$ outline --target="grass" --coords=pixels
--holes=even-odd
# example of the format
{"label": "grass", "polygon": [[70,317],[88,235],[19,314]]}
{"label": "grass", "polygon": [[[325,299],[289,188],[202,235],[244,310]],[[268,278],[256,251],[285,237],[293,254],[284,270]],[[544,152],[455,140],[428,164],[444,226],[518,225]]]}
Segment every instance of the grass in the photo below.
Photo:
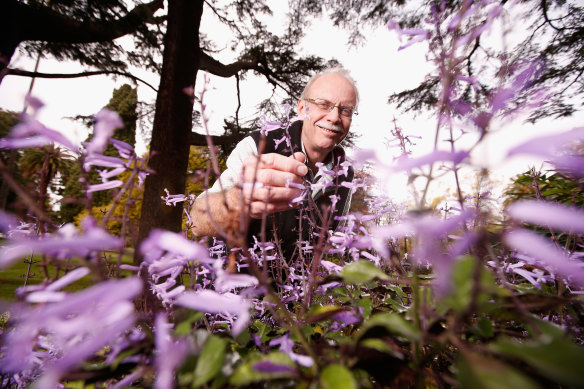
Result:
{"label": "grass", "polygon": [[[23,258],[7,269],[0,271],[0,300],[9,301],[15,300],[15,292],[18,288],[23,286],[29,265],[27,258]],[[35,285],[44,282],[46,278],[40,256],[33,256],[30,271],[27,281],[27,285]],[[97,282],[92,273],[63,288],[63,291],[72,292],[84,289]],[[63,275],[65,270],[70,271],[78,267],[82,266],[82,261],[78,259],[71,259],[71,260],[58,262],[61,266],[59,276]],[[57,270],[56,265],[50,264],[47,267],[49,277],[48,281],[54,281]],[[106,253],[109,264],[117,264],[117,253]],[[126,253],[122,258],[123,263],[128,264],[132,264],[132,253]],[[126,276],[132,273],[128,271],[122,271],[122,276]]]}

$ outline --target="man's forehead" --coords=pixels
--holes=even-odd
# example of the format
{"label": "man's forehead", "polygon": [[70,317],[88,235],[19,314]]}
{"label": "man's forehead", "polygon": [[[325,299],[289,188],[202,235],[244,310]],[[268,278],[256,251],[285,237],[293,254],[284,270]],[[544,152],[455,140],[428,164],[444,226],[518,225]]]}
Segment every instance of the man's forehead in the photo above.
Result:
{"label": "man's forehead", "polygon": [[326,95],[320,96],[313,96],[319,98],[326,98],[341,97],[345,100],[351,100],[354,102],[356,99],[355,87],[351,82],[341,75],[335,74],[328,74],[322,76],[316,80],[309,90],[310,93],[320,93]]}

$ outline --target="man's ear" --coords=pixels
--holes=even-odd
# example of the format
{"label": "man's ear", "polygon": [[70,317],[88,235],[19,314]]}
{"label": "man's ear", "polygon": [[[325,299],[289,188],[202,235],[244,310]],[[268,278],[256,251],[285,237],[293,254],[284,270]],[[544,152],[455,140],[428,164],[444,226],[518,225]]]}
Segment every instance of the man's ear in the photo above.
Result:
{"label": "man's ear", "polygon": [[305,110],[306,104],[305,100],[301,98],[300,100],[299,98],[297,105],[297,109],[298,115],[301,115],[306,113]]}

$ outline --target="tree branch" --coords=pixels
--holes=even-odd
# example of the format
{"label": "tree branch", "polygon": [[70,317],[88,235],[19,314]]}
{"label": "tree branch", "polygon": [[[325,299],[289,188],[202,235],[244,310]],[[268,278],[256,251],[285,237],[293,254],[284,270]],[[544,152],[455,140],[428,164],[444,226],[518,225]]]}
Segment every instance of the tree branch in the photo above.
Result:
{"label": "tree branch", "polygon": [[0,20],[0,25],[4,25],[0,30],[3,36],[8,36],[12,38],[12,42],[17,44],[27,40],[41,40],[47,42],[72,43],[82,43],[110,41],[135,31],[137,27],[148,21],[154,22],[153,15],[157,10],[163,7],[163,0],[154,0],[148,3],[138,5],[121,18],[109,21],[82,21],[76,20],[53,10],[48,7],[34,6],[12,0],[8,0],[9,4],[3,8],[8,10]]}
{"label": "tree branch", "polygon": [[227,78],[234,76],[241,71],[246,70],[252,70],[256,71],[264,76],[268,82],[275,86],[280,88],[292,96],[294,95],[293,91],[285,85],[282,84],[276,73],[270,70],[269,66],[259,58],[253,58],[253,60],[245,61],[236,61],[227,65],[220,62],[201,50],[200,53],[200,60],[199,69],[220,77]]}
{"label": "tree branch", "polygon": [[227,65],[220,62],[213,58],[203,51],[200,51],[200,60],[199,69],[220,77],[227,78],[231,77],[243,70],[253,70],[262,71],[259,67],[259,61],[237,61]]}
{"label": "tree branch", "polygon": [[549,18],[547,12],[547,1],[545,0],[541,0],[541,4],[542,12],[544,18],[547,24],[557,31],[560,31],[563,30],[555,26]]}
{"label": "tree branch", "polygon": [[76,78],[99,75],[106,75],[110,74],[123,76],[131,79],[135,81],[140,82],[149,87],[154,91],[157,92],[157,88],[144,80],[129,73],[120,71],[110,70],[89,71],[77,73],[51,73],[33,72],[20,69],[8,68],[6,70],[6,75],[10,75],[30,77],[41,78],[58,79]]}

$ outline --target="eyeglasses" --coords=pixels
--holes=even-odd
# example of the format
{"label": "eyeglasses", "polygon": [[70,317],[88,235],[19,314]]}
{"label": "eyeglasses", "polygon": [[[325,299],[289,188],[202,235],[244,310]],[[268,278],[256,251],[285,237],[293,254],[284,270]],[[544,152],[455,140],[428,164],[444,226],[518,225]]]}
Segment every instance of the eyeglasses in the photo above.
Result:
{"label": "eyeglasses", "polygon": [[358,114],[355,109],[355,107],[349,106],[345,106],[337,105],[327,100],[318,98],[317,99],[307,98],[303,98],[304,100],[312,103],[316,105],[319,109],[324,111],[331,112],[334,108],[338,108],[340,115],[350,118],[354,115]]}

